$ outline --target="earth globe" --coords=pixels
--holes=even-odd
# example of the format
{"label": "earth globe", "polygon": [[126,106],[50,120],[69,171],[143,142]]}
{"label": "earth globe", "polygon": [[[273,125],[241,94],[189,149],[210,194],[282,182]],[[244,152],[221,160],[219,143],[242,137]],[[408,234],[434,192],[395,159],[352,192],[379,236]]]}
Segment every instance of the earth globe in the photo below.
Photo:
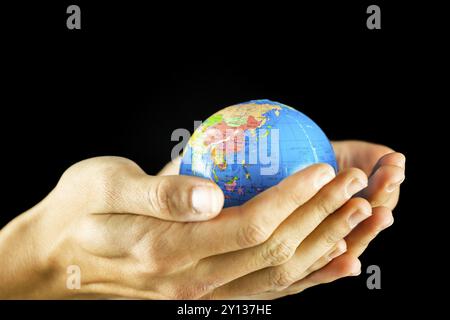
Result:
{"label": "earth globe", "polygon": [[180,174],[195,176],[211,179],[222,189],[225,199],[224,207],[238,206],[278,183],[286,177],[315,163],[328,163],[337,171],[337,164],[332,145],[320,127],[307,116],[293,108],[283,104],[264,99],[251,101],[231,106],[221,110],[210,117],[197,128],[191,137],[184,151],[180,167]]}

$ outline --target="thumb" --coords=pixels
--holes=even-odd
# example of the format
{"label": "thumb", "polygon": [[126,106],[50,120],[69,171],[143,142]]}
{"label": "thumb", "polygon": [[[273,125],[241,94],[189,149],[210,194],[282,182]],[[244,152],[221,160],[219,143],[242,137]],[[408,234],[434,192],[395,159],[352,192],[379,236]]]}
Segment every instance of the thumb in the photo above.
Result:
{"label": "thumb", "polygon": [[142,173],[131,175],[115,194],[118,195],[118,199],[114,201],[113,210],[117,213],[132,213],[140,215],[146,215],[165,220],[186,222],[208,220],[218,215],[222,209],[224,201],[224,197],[220,188],[211,181],[197,177],[183,176],[178,175],[174,176],[151,176]]}

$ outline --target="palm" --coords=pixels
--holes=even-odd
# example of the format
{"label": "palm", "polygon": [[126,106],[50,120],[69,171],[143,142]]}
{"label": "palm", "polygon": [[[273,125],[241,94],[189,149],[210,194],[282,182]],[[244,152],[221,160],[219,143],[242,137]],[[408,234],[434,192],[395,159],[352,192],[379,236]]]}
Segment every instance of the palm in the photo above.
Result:
{"label": "palm", "polygon": [[374,167],[380,158],[389,153],[393,152],[390,148],[381,145],[360,141],[340,141],[332,143],[335,151],[338,164],[340,170],[352,167],[358,168],[364,171],[368,175],[372,174]]}
{"label": "palm", "polygon": [[370,201],[374,207],[383,206],[393,209],[397,204],[399,193],[399,186],[404,178],[405,157],[401,154],[395,152],[391,149],[385,146],[361,141],[341,141],[333,143],[340,171],[350,167],[355,167],[364,171],[369,177],[369,186],[360,195]]}

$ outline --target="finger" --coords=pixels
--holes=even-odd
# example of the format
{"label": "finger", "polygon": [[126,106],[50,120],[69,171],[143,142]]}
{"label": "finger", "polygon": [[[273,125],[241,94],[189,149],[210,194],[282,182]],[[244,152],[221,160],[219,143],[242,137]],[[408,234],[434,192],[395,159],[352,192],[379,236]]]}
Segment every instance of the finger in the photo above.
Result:
{"label": "finger", "polygon": [[286,289],[290,294],[294,294],[302,291],[313,286],[326,283],[329,283],[343,277],[352,276],[356,276],[361,274],[361,265],[360,261],[356,258],[347,253],[346,253],[339,257],[338,257],[332,261],[323,268],[313,273],[307,277],[295,283]]}
{"label": "finger", "polygon": [[346,141],[341,141],[333,142],[333,146],[340,169],[345,169],[351,167],[356,167],[362,169],[368,176],[372,172],[374,167],[381,157],[385,155],[393,152],[393,150],[385,146],[363,141],[348,140]]}
{"label": "finger", "polygon": [[[210,221],[198,223],[175,224],[170,229],[176,229],[177,236],[163,242],[164,250],[158,254],[163,256],[163,261],[172,261],[167,265],[195,263],[196,270],[203,270],[205,277],[198,277],[198,282],[205,283],[204,288],[210,287],[212,283],[221,283],[220,279],[227,279],[222,274],[215,278],[219,265],[223,269],[232,270],[232,266],[223,261],[219,254],[240,249],[242,247],[252,245],[252,241],[265,241],[261,237],[261,231],[271,233],[284,218],[283,215],[288,215],[296,206],[294,199],[300,204],[310,198],[323,185],[334,177],[334,170],[331,166],[322,164],[310,167],[286,179],[275,188],[271,189],[250,201],[248,205],[255,206],[252,210],[245,210],[240,207],[223,210],[222,214]],[[200,259],[211,256],[212,261],[219,261],[205,266],[198,263]],[[192,279],[193,275],[187,275],[183,273],[184,278],[180,279],[180,282]],[[152,240],[149,246],[153,248],[158,241]],[[262,201],[261,205],[252,203]],[[145,249],[147,241],[143,241]],[[277,209],[277,215],[272,214]],[[235,276],[235,271],[230,277]],[[207,268],[212,265],[212,269]]]}
{"label": "finger", "polygon": [[344,170],[338,174],[336,178],[321,189],[312,199],[296,210],[295,214],[289,216],[285,223],[283,223],[278,233],[279,235],[277,242],[281,243],[285,241],[290,241],[295,240],[294,243],[299,244],[320,224],[331,214],[342,206],[354,195],[367,186],[367,177],[361,170],[354,168]]}
{"label": "finger", "polygon": [[[369,184],[371,187],[361,193],[362,196],[370,200],[373,206],[385,206],[393,209],[397,204],[399,196],[399,185],[403,182],[406,158],[403,154],[396,152],[393,152],[386,154],[379,159],[373,169],[370,177]],[[391,166],[401,168],[401,170],[396,169],[397,173],[400,177],[395,180],[395,176],[389,176],[389,169],[383,169],[383,166]],[[384,187],[384,191],[376,188],[380,186]],[[403,180],[401,173],[400,173],[403,169]]]}
{"label": "finger", "polygon": [[307,277],[297,282],[283,291],[278,296],[271,298],[274,299],[279,298],[287,295],[291,295],[299,293],[309,288],[322,284],[330,283],[342,278],[352,276],[356,276],[361,274],[361,264],[358,259],[347,254],[341,255],[343,256],[338,257],[332,261],[323,268],[318,270]]}
{"label": "finger", "polygon": [[359,225],[346,237],[347,247],[348,247],[347,252],[355,257],[359,257],[365,250],[369,244],[378,234],[378,233],[392,225],[394,221],[392,213],[388,208],[382,207],[373,208],[373,212],[371,217],[364,221]]}
{"label": "finger", "polygon": [[151,176],[138,172],[126,172],[121,177],[115,177],[110,181],[106,191],[105,201],[106,205],[102,212],[111,213],[129,213],[148,216],[170,221],[198,221],[211,219],[221,212],[224,200],[223,194],[219,187],[211,181],[197,177],[181,176]]}
{"label": "finger", "polygon": [[308,276],[298,281],[284,290],[277,292],[269,292],[255,295],[238,297],[239,299],[256,300],[271,300],[299,293],[309,288],[322,284],[330,283],[342,278],[346,277],[359,275],[361,272],[361,264],[359,260],[345,252],[344,254],[336,258],[320,269],[312,273]]}
{"label": "finger", "polygon": [[401,183],[404,181],[405,177],[404,169],[400,167],[392,165],[383,165],[379,167],[369,179],[369,184],[367,188],[362,191],[359,195],[369,200],[373,207],[383,206],[389,203],[392,198],[394,200],[393,204],[395,207],[398,197],[398,189]]}
{"label": "finger", "polygon": [[[315,196],[289,216],[277,229],[274,235],[266,242],[262,239],[265,243],[261,246],[255,246],[247,250],[241,250],[218,256],[211,257],[203,260],[197,266],[197,277],[202,278],[212,277],[221,283],[226,283],[250,273],[268,267],[283,264],[292,257],[300,243],[329,215],[334,212],[349,200],[353,194],[359,191],[367,185],[367,176],[359,169],[349,169],[342,172],[334,179],[321,189]],[[277,208],[270,208],[268,217],[279,217],[281,209]],[[359,203],[368,204],[364,199],[353,199],[347,208]],[[277,199],[270,198],[265,200],[265,206]],[[228,215],[224,214],[214,220],[220,221]],[[311,264],[328,250],[324,249]],[[263,207],[254,211],[260,214]],[[370,206],[366,206],[366,210],[370,211]],[[218,237],[210,235],[211,239]],[[277,215],[272,214],[276,209]],[[292,190],[288,184],[288,190]],[[209,224],[217,221],[210,221]]]}
{"label": "finger", "polygon": [[177,157],[166,164],[162,170],[157,174],[158,176],[177,175],[179,174],[179,170],[181,162],[181,157]]}
{"label": "finger", "polygon": [[386,154],[379,159],[374,167],[372,171],[372,175],[382,166],[388,165],[389,166],[396,166],[400,168],[405,169],[406,162],[406,158],[402,153],[396,152],[393,152]]}
{"label": "finger", "polygon": [[334,178],[334,170],[331,166],[324,164],[316,164],[288,177],[278,184],[238,207],[227,208],[216,218],[208,222],[189,225],[188,239],[182,239],[180,245],[190,248],[195,247],[196,251],[192,253],[194,259],[199,259],[223,253],[256,246],[266,241],[277,227],[296,209],[310,199],[326,184]]}
{"label": "finger", "polygon": [[299,279],[303,279],[304,278],[310,274],[322,268],[329,263],[334,259],[343,254],[347,251],[347,246],[346,241],[343,239],[339,241],[324,255],[312,265],[299,277]]}
{"label": "finger", "polygon": [[[371,212],[370,204],[365,200],[360,198],[356,198],[351,200],[334,214],[326,219],[316,230],[302,242],[291,259],[289,256],[290,249],[286,249],[286,242],[279,243],[270,241],[260,251],[265,259],[259,259],[271,262],[275,261],[275,264],[279,264],[281,259],[278,256],[284,257],[287,262],[273,267],[269,267],[249,274],[227,284],[219,288],[215,291],[215,297],[224,298],[235,296],[245,296],[268,291],[279,291],[289,286],[300,279],[305,272],[310,267],[335,245],[349,233],[353,227],[369,216]],[[236,259],[234,263],[245,264],[245,261]],[[220,274],[230,274],[230,271],[225,270],[221,270]],[[216,267],[220,270],[220,265]]]}
{"label": "finger", "polygon": [[346,241],[343,239],[339,241],[324,255],[312,265],[300,276],[298,281],[306,277],[312,273],[322,268],[332,261],[334,259],[345,253],[347,249]]}

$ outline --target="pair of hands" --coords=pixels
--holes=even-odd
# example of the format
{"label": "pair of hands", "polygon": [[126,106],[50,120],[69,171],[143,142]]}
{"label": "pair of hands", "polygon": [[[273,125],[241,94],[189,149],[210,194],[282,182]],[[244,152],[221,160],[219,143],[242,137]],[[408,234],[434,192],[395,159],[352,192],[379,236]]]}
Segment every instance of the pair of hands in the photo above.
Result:
{"label": "pair of hands", "polygon": [[[404,178],[405,158],[387,147],[355,141],[333,143],[341,170],[336,177],[333,168],[324,164],[313,165],[289,177],[241,206],[222,210],[223,194],[214,183],[197,177],[177,176],[178,165],[172,162],[157,176],[148,176],[131,160],[113,157],[102,157],[82,161],[67,170],[54,190],[39,204],[14,220],[0,232],[0,297],[13,298],[131,298],[158,299],[272,299],[300,292],[310,287],[360,273],[359,257],[376,234],[393,223],[392,210],[398,201],[399,187]],[[81,289],[71,290],[66,288],[67,268],[72,265],[80,266],[81,274]]]}

